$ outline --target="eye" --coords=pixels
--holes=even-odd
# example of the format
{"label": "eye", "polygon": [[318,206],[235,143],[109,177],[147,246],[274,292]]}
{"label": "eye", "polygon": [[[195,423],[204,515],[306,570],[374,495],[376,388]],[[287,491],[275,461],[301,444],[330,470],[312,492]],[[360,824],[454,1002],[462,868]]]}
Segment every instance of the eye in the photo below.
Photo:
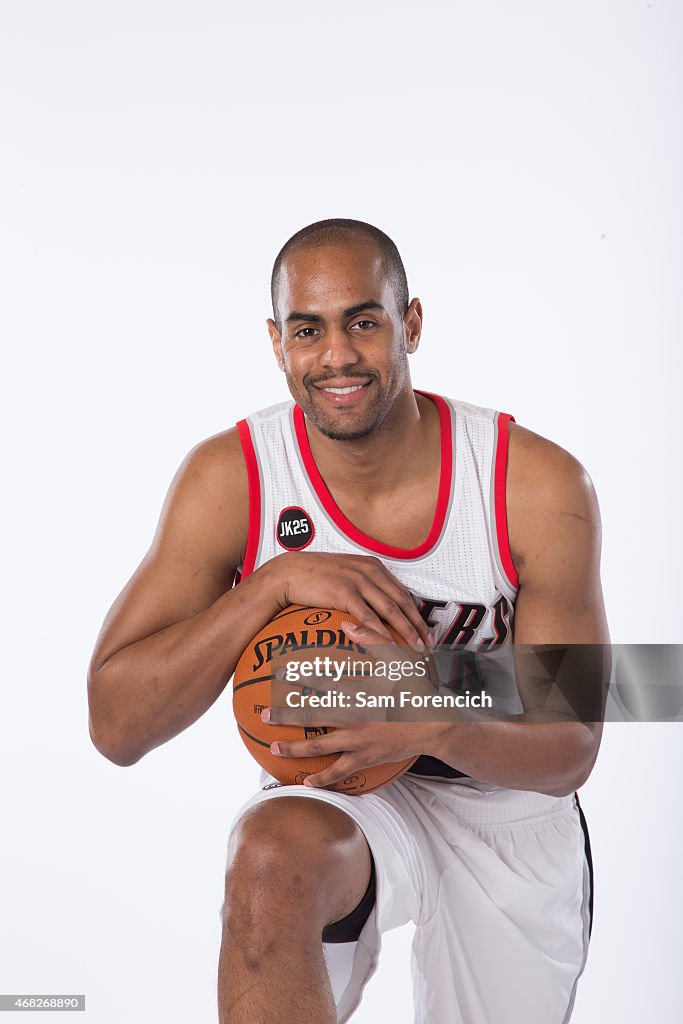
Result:
{"label": "eye", "polygon": [[295,333],[294,337],[298,338],[309,339],[313,337],[317,332],[315,328],[311,327],[304,327]]}
{"label": "eye", "polygon": [[359,321],[352,325],[355,328],[360,328],[363,330],[376,326],[376,322],[368,319],[363,320]]}

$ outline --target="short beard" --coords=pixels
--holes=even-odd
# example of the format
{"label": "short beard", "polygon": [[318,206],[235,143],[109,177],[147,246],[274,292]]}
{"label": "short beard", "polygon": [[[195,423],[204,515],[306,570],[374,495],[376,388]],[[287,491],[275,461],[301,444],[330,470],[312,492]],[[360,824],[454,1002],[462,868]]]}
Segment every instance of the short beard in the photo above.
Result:
{"label": "short beard", "polygon": [[308,414],[318,431],[326,437],[336,441],[355,441],[367,436],[375,431],[380,424],[376,423],[369,424],[355,429],[351,429],[343,431],[323,423],[314,415],[309,412]]}
{"label": "short beard", "polygon": [[[316,385],[324,384],[326,379],[333,379],[331,375],[325,378],[304,378],[302,383],[308,398],[307,407],[303,409],[307,417],[311,419],[317,430],[327,438],[337,441],[355,441],[363,438],[377,431],[384,422],[391,410],[392,406],[385,406],[380,397],[372,409],[368,410],[368,416],[363,422],[350,424],[344,428],[343,423],[336,423],[320,416],[313,389]],[[379,373],[371,370],[362,374],[344,373],[345,377],[355,377],[364,381],[371,380],[379,385],[380,379]]]}

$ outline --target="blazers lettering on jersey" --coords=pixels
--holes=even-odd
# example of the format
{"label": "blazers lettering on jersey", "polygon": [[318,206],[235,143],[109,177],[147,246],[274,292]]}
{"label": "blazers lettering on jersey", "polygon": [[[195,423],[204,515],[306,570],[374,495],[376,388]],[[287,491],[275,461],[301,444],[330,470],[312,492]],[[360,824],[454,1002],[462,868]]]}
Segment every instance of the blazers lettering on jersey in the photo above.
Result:
{"label": "blazers lettering on jersey", "polygon": [[[510,622],[513,612],[513,606],[504,595],[500,594],[491,606],[476,603],[439,601],[416,595],[421,616],[429,627],[436,630],[439,635],[439,647],[446,648],[462,647],[471,645],[478,627],[486,620],[494,634],[478,638],[477,649],[483,651],[506,642],[510,633]],[[450,617],[444,620],[444,608]]]}

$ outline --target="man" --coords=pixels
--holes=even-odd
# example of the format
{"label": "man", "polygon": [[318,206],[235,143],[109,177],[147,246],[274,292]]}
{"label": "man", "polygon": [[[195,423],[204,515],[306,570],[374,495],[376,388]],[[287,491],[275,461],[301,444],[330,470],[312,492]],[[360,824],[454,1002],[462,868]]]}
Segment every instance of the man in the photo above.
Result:
{"label": "man", "polygon": [[[407,363],[420,341],[422,306],[409,298],[403,265],[393,242],[378,229],[358,221],[332,220],[312,224],[289,239],[276,260],[272,278],[273,318],[267,321],[274,352],[293,398],[203,442],[190,452],[172,483],[151,549],[110,611],[96,646],[89,673],[91,735],[98,749],[117,764],[129,765],[194,722],[220,696],[246,643],[288,603],[340,608],[363,625],[348,630],[351,641],[370,644],[387,636],[387,622],[410,644],[489,646],[515,641],[520,644],[604,644],[608,638],[599,577],[600,531],[597,501],[588,475],[570,454],[492,410],[413,391]],[[231,829],[219,970],[219,1016],[222,1024],[281,1021],[323,1024],[349,1019],[376,964],[381,932],[410,920],[417,924],[412,958],[416,1021],[434,1024],[568,1021],[587,950],[592,892],[587,842],[574,792],[588,777],[597,755],[601,729],[592,723],[527,720],[483,722],[349,722],[324,737],[274,746],[283,757],[341,750],[339,762],[295,787],[266,786],[245,804]],[[410,772],[383,790],[355,798],[323,788],[357,768],[421,755]],[[305,550],[287,550],[278,538],[278,523],[292,505],[307,522],[312,539]]]}

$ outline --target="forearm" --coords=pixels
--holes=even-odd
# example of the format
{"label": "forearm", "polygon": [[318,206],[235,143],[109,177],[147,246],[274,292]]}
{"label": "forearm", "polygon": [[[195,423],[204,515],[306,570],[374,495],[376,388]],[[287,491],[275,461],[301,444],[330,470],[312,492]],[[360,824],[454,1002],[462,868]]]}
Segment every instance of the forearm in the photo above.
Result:
{"label": "forearm", "polygon": [[91,667],[88,682],[91,736],[97,748],[111,760],[123,765],[132,764],[152,749],[172,738],[193,723],[213,704],[225,687],[243,650],[258,630],[276,614],[280,607],[277,591],[268,568],[264,566],[217,600],[206,610],[190,618],[173,624],[120,650],[100,665]]}
{"label": "forearm", "polygon": [[479,720],[462,723],[445,723],[434,729],[431,754],[477,780],[512,789],[531,790],[558,796],[571,793],[585,782],[595,761],[599,739],[593,726],[580,722],[495,721],[482,715]]}

